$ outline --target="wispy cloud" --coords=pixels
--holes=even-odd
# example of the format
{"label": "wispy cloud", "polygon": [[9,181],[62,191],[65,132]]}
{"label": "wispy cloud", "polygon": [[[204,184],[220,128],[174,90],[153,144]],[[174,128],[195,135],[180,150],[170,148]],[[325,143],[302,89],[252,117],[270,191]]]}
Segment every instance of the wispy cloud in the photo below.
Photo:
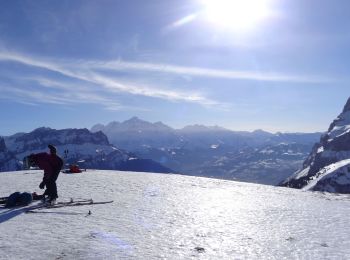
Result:
{"label": "wispy cloud", "polygon": [[[107,109],[119,110],[120,109],[137,109],[137,108],[123,105],[123,101],[117,98],[119,93],[156,98],[176,102],[184,102],[193,103],[208,107],[214,107],[217,109],[229,110],[232,105],[206,97],[200,90],[185,90],[172,86],[163,86],[158,83],[146,84],[137,82],[131,78],[127,80],[121,80],[109,72],[122,71],[131,72],[135,71],[140,72],[151,72],[155,74],[163,73],[182,77],[186,76],[206,78],[212,78],[236,80],[246,80],[280,82],[309,83],[322,83],[336,80],[321,76],[313,76],[291,75],[279,73],[268,73],[249,71],[240,71],[181,66],[167,64],[121,61],[123,60],[109,61],[73,60],[50,59],[39,57],[32,57],[14,52],[0,51],[0,61],[16,62],[31,67],[39,68],[53,72],[58,73],[60,77],[49,77],[48,75],[42,76],[37,73],[30,78],[18,74],[19,80],[31,80],[36,82],[42,89],[32,89],[29,91],[22,88],[15,84],[12,88],[6,87],[0,87],[2,92],[11,93],[24,102],[43,102],[57,104],[80,103],[85,103],[100,104]],[[59,91],[44,90],[43,88],[50,89],[55,89]]]}
{"label": "wispy cloud", "polygon": [[[227,105],[207,98],[199,93],[188,91],[182,91],[175,89],[169,89],[152,84],[152,87],[145,84],[121,81],[113,77],[104,75],[94,69],[102,68],[105,65],[91,66],[91,64],[103,64],[89,61],[71,61],[57,60],[53,61],[40,58],[27,56],[9,52],[0,52],[0,61],[8,61],[17,62],[22,64],[52,71],[75,80],[82,81],[91,85],[90,88],[102,88],[107,91],[116,93],[121,92],[130,94],[163,99],[174,101],[179,101],[195,103],[206,106],[216,106],[227,107]],[[55,86],[66,90],[69,88],[67,83],[61,83],[59,84],[55,81],[44,80],[38,76],[37,81],[45,86]],[[76,87],[77,83],[74,83],[74,87]]]}
{"label": "wispy cloud", "polygon": [[100,62],[88,63],[89,66],[93,68],[100,68],[114,70],[126,70],[124,71],[132,70],[165,73],[202,77],[223,79],[242,80],[264,81],[279,82],[311,83],[322,83],[335,81],[336,79],[322,76],[308,75],[298,75],[279,73],[273,72],[273,73],[250,71],[228,70],[204,68],[195,67],[179,66],[168,64],[134,62],[130,62],[119,60],[115,61],[109,62]]}
{"label": "wispy cloud", "polygon": [[15,86],[1,86],[0,89],[2,93],[2,96],[5,97],[9,98],[9,94],[15,96],[18,101],[25,102],[31,104],[43,103],[56,104],[65,104],[73,102],[71,101],[73,100],[69,99],[63,95],[55,95],[49,94],[45,92],[37,90],[30,90]]}
{"label": "wispy cloud", "polygon": [[[130,107],[121,104],[112,97],[108,97],[108,95],[100,94],[85,85],[81,85],[76,83],[72,83],[55,79],[46,78],[42,76],[36,77],[24,77],[15,81],[15,84],[11,84],[11,86],[0,85],[1,99],[13,99],[17,102],[30,105],[34,105],[46,103],[47,104],[67,105],[82,104],[94,104],[99,105],[109,110],[127,110],[144,111],[147,109],[136,107]],[[35,85],[35,87],[27,87],[31,85]]]}

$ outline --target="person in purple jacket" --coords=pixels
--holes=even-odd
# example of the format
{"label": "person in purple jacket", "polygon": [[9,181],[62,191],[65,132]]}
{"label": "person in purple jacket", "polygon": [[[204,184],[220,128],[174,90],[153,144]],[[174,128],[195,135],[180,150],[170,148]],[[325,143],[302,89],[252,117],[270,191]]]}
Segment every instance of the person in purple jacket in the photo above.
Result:
{"label": "person in purple jacket", "polygon": [[57,154],[57,148],[50,144],[48,147],[50,149],[50,153],[42,152],[44,153],[32,154],[30,156],[30,161],[37,165],[40,169],[44,170],[44,174],[43,179],[39,186],[40,189],[44,189],[46,185],[46,189],[43,195],[48,197],[48,203],[54,204],[57,198],[58,198],[56,181],[61,170],[63,165],[63,161]]}

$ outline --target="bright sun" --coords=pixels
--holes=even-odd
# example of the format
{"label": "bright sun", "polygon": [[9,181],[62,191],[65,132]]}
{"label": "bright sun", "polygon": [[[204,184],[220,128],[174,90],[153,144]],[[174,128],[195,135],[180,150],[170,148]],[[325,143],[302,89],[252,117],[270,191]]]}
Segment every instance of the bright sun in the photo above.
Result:
{"label": "bright sun", "polygon": [[224,27],[236,30],[244,30],[251,29],[257,26],[257,24],[269,15],[270,11],[270,0],[203,0],[201,1],[204,5],[205,13],[210,21]]}

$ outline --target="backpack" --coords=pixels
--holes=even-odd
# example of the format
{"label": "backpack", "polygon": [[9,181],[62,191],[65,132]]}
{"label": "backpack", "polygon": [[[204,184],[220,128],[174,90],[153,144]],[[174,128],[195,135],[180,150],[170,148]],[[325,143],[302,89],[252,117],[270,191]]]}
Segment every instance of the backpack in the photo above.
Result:
{"label": "backpack", "polygon": [[18,192],[13,192],[8,198],[5,205],[6,208],[9,208],[17,206],[24,206],[28,205],[33,201],[33,197],[31,193],[25,192],[22,193]]}

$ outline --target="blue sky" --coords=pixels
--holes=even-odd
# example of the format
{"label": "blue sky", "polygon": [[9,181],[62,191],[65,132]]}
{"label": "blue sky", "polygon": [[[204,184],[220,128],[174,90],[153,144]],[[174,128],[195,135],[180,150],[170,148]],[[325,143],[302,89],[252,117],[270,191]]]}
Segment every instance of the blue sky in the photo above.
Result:
{"label": "blue sky", "polygon": [[[246,20],[228,20],[240,14],[226,7],[231,18],[221,20],[225,13],[213,16],[207,4],[210,0],[155,0],[37,1],[0,1],[0,114],[1,124],[0,135],[7,135],[23,131],[30,131],[39,126],[47,126],[58,129],[70,127],[79,128],[112,121],[122,121],[134,116],[153,122],[161,121],[177,129],[189,124],[219,125],[234,130],[246,130],[263,129],[268,131],[307,132],[327,130],[330,123],[339,113],[350,95],[348,70],[350,63],[350,19],[347,12],[350,7],[350,2],[345,0],[328,1],[324,0],[266,0],[266,13],[253,24],[248,25]],[[239,10],[250,21],[255,21],[252,12],[262,12],[253,2],[249,10]],[[224,6],[228,0],[217,0]]]}

